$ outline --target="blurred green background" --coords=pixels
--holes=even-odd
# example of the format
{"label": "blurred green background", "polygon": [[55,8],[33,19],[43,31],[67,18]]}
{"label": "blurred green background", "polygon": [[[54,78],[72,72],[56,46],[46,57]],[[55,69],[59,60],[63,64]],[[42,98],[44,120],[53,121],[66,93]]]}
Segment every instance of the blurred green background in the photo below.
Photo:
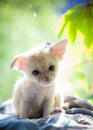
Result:
{"label": "blurred green background", "polygon": [[[22,75],[20,73],[10,69],[10,66],[11,62],[16,55],[28,50],[33,47],[39,46],[41,42],[45,42],[48,41],[52,43],[54,43],[61,39],[68,38],[69,38],[69,44],[67,50],[66,55],[64,59],[64,63],[62,78],[62,82],[65,81],[62,85],[63,89],[65,88],[67,91],[71,90],[69,94],[73,94],[73,96],[78,96],[89,100],[93,103],[93,37],[93,2],[91,1],[84,1],[80,3],[76,3],[76,6],[75,3],[76,1],[71,0],[70,3],[66,0],[46,0],[48,1],[40,0],[4,0],[0,0],[0,103],[9,98],[11,98],[14,85],[17,79],[19,79]],[[67,96],[68,92],[65,92]]]}

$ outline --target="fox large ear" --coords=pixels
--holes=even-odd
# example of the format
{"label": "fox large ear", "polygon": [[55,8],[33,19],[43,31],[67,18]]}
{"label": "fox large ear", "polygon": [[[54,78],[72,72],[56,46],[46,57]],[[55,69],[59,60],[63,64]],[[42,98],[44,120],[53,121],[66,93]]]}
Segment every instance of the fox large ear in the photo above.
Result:
{"label": "fox large ear", "polygon": [[14,58],[13,62],[12,62],[10,67],[16,70],[23,70],[25,67],[27,63],[27,58],[24,56],[18,56]]}
{"label": "fox large ear", "polygon": [[63,57],[64,52],[65,52],[68,40],[69,39],[65,39],[61,41],[50,47],[50,50],[56,57],[61,58]]}

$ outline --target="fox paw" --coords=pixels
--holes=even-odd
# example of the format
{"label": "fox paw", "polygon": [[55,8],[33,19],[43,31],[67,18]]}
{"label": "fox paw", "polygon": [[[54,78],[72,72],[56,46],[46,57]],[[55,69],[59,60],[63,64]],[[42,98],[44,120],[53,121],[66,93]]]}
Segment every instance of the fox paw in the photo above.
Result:
{"label": "fox paw", "polygon": [[65,113],[65,110],[59,107],[55,107],[51,112],[51,115],[61,113]]}

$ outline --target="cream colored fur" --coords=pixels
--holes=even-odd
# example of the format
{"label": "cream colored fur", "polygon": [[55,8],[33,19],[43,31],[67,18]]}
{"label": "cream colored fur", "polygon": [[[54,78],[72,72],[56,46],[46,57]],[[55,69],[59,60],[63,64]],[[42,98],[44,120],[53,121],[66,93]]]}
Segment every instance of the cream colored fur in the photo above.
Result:
{"label": "cream colored fur", "polygon": [[[61,41],[61,42],[49,47],[44,48],[40,48],[33,50],[31,50],[16,57],[15,58],[12,63],[11,66],[11,68],[21,71],[24,73],[24,76],[16,82],[13,95],[13,101],[16,112],[16,113],[19,117],[26,118],[35,118],[47,116],[52,112],[55,106],[60,107],[61,107],[60,100],[61,102],[60,96],[56,96],[55,87],[55,81],[57,74],[59,61],[63,55],[64,54],[67,42],[66,38],[65,40]],[[34,71],[36,72],[33,72]]]}

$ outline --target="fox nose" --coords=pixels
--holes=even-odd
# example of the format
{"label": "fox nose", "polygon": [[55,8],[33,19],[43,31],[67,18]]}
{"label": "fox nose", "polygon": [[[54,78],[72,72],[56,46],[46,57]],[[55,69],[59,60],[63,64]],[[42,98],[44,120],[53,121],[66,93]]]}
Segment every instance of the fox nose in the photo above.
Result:
{"label": "fox nose", "polygon": [[49,82],[50,81],[49,77],[45,76],[47,77],[44,77],[44,82]]}

